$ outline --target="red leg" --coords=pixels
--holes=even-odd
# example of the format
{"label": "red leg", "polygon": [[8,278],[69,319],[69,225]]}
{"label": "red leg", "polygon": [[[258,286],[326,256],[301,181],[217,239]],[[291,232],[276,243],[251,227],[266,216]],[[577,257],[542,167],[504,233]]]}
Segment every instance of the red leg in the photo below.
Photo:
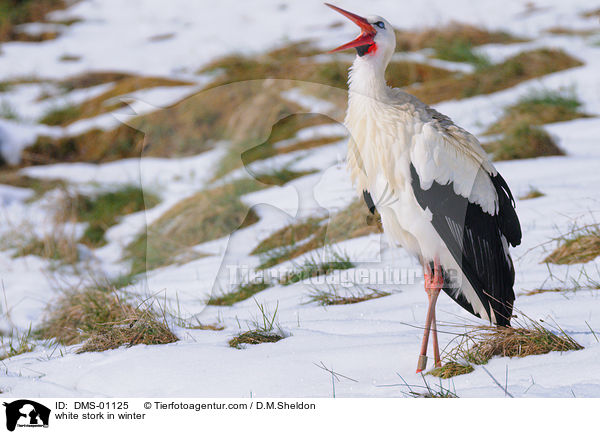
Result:
{"label": "red leg", "polygon": [[425,284],[425,290],[428,295],[429,303],[426,321],[420,354],[417,367],[417,374],[426,368],[427,360],[426,354],[427,350],[430,331],[433,329],[433,342],[435,363],[436,367],[441,365],[437,335],[437,331],[435,315],[435,306],[440,292],[443,285],[443,277],[439,263],[436,257],[434,264],[433,277],[429,272],[427,265],[424,270]]}

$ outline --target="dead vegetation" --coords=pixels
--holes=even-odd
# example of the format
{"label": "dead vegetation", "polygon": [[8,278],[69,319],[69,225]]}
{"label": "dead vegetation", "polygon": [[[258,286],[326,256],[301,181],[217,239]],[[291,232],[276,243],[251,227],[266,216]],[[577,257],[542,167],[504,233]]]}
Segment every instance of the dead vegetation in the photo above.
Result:
{"label": "dead vegetation", "polygon": [[77,106],[69,105],[55,108],[51,110],[42,117],[39,122],[44,124],[65,126],[75,121],[82,119],[89,118],[112,111],[122,106],[122,103],[115,101],[117,97],[125,95],[135,91],[156,87],[175,86],[183,86],[190,85],[193,83],[158,77],[148,77],[123,74],[108,73],[102,74],[98,73],[91,77],[79,76],[72,79],[62,80],[61,85],[68,88],[86,81],[91,82],[109,77],[114,78],[114,85],[110,89],[95,97],[87,100]]}
{"label": "dead vegetation", "polygon": [[202,255],[195,251],[191,248],[205,242],[227,236],[237,229],[246,227],[258,221],[256,213],[241,202],[240,197],[244,194],[263,188],[256,180],[242,179],[217,187],[201,191],[175,205],[149,226],[146,231],[138,235],[126,248],[125,260],[131,261],[133,275],[183,260],[189,261]]}
{"label": "dead vegetation", "polygon": [[79,262],[80,258],[79,251],[74,233],[70,233],[60,226],[56,226],[52,231],[41,235],[36,235],[32,228],[22,232],[14,232],[4,237],[1,241],[3,248],[10,248],[15,249],[13,256],[14,258],[34,255],[53,262],[52,266],[70,265],[73,266]]}
{"label": "dead vegetation", "polygon": [[16,187],[31,189],[34,193],[28,201],[34,201],[42,197],[46,193],[57,188],[65,188],[65,181],[58,179],[43,179],[35,178],[22,174],[18,171],[13,169],[2,169],[0,172],[0,184],[9,185]]}
{"label": "dead vegetation", "polygon": [[335,270],[344,270],[352,268],[355,266],[346,254],[339,253],[335,251],[326,252],[327,258],[320,259],[313,256],[306,258],[302,265],[296,266],[294,270],[281,278],[279,283],[283,285],[288,285],[309,279],[316,278],[332,273]]}
{"label": "dead vegetation", "polygon": [[488,94],[512,87],[524,81],[555,72],[582,65],[580,61],[557,49],[539,49],[531,51],[524,52],[510,58],[499,64],[493,64],[469,74],[426,82],[417,86],[410,87],[406,90],[423,101],[430,104],[448,100],[465,98],[483,94]]}
{"label": "dead vegetation", "polygon": [[532,187],[531,186],[529,191],[523,195],[519,197],[519,200],[528,200],[537,198],[545,196],[545,194],[540,191],[536,188]]}
{"label": "dead vegetation", "polygon": [[135,305],[123,295],[119,295],[114,289],[105,285],[98,285],[79,290],[75,288],[65,289],[57,301],[50,305],[45,320],[35,336],[45,339],[53,339],[64,345],[71,345],[85,342],[78,352],[95,351],[104,351],[126,345],[130,346],[138,344],[164,344],[177,341],[177,337],[171,332],[165,319],[160,317],[151,307],[142,303]]}
{"label": "dead vegetation", "polygon": [[487,134],[492,134],[501,133],[512,128],[516,125],[524,123],[531,125],[539,125],[556,122],[566,121],[578,118],[587,117],[586,114],[579,112],[581,104],[573,89],[562,89],[557,91],[553,90],[545,89],[531,92],[519,99],[517,103],[506,108],[502,117],[487,130]]}
{"label": "dead vegetation", "polygon": [[208,305],[223,306],[230,306],[236,303],[247,299],[271,286],[262,280],[255,282],[247,282],[238,284],[232,291],[224,292],[219,295],[210,297],[207,303]]}
{"label": "dead vegetation", "polygon": [[373,288],[368,288],[356,285],[348,289],[344,289],[343,293],[341,293],[336,286],[327,284],[324,289],[317,286],[314,286],[309,294],[308,293],[309,302],[313,302],[323,306],[340,305],[345,305],[358,303],[387,296],[391,294],[390,292]]}
{"label": "dead vegetation", "polygon": [[568,233],[555,240],[561,244],[549,255],[543,261],[544,263],[561,264],[572,264],[589,262],[600,255],[600,224],[593,224],[575,228]]}
{"label": "dead vegetation", "polygon": [[493,154],[493,158],[498,161],[507,160],[533,158],[548,156],[556,156],[565,155],[564,151],[558,146],[550,135],[544,129],[534,126],[532,126],[526,122],[518,123],[507,130],[501,139],[482,144],[485,150]]}
{"label": "dead vegetation", "polygon": [[[322,53],[315,49],[309,42],[304,41],[270,51],[257,57],[247,57],[239,55],[227,56],[211,63],[198,72],[206,74],[210,73],[216,76],[211,86],[220,86],[225,84],[250,80],[273,78],[278,79],[307,81],[345,89],[347,85],[347,74],[350,63],[339,61],[335,58],[325,61],[321,59],[317,60],[312,56]],[[440,68],[414,62],[404,61],[400,62],[392,61],[388,68],[388,77],[391,85],[400,87],[415,83],[438,79],[449,76],[450,72]]]}
{"label": "dead vegetation", "polygon": [[458,342],[456,346],[442,356],[443,366],[430,372],[433,375],[443,378],[447,378],[472,372],[474,365],[484,365],[494,356],[507,357],[522,357],[545,354],[555,351],[562,352],[580,350],[584,348],[563,330],[556,325],[553,330],[543,325],[543,321],[535,321],[526,317],[526,322],[514,328],[510,327],[472,326],[467,331],[456,336],[448,345]]}
{"label": "dead vegetation", "polygon": [[398,50],[405,51],[417,51],[426,48],[434,48],[441,41],[446,41],[449,43],[453,43],[457,41],[465,43],[471,46],[477,46],[487,44],[505,44],[519,42],[523,42],[524,40],[511,35],[509,33],[500,31],[490,31],[473,26],[468,24],[456,22],[452,22],[444,26],[417,31],[400,30],[396,29],[396,45]]}
{"label": "dead vegetation", "polygon": [[288,336],[283,332],[277,321],[278,304],[275,308],[273,314],[269,313],[267,307],[257,302],[257,306],[259,310],[260,316],[249,323],[249,330],[241,333],[233,337],[228,343],[230,347],[238,349],[244,349],[248,345],[255,345],[265,343],[271,343],[278,342]]}
{"label": "dead vegetation", "polygon": [[0,42],[9,41],[39,41],[47,39],[52,39],[57,36],[56,34],[48,35],[41,34],[34,37],[25,33],[18,31],[17,25],[32,22],[44,21],[45,17],[49,12],[66,7],[67,3],[62,0],[0,0]]}
{"label": "dead vegetation", "polygon": [[101,192],[94,195],[88,195],[80,193],[66,193],[63,197],[59,219],[63,222],[74,220],[87,223],[87,228],[79,241],[91,247],[97,247],[105,244],[104,234],[108,228],[117,223],[120,217],[129,214],[152,208],[159,203],[159,198],[154,194],[135,185],[125,185],[115,189]]}
{"label": "dead vegetation", "polygon": [[361,201],[357,200],[344,209],[332,215],[327,219],[312,218],[286,227],[263,239],[253,251],[253,254],[259,254],[263,257],[258,269],[265,269],[300,256],[312,250],[349,239],[360,237],[373,233],[379,233],[383,231],[378,213],[374,216],[370,214],[365,204]]}

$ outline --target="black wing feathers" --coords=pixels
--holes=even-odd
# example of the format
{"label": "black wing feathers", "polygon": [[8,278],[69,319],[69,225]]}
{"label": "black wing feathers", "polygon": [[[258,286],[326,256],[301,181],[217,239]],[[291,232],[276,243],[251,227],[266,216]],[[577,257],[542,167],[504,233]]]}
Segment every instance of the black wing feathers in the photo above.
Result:
{"label": "black wing feathers", "polygon": [[[481,301],[491,319],[490,309],[494,312],[497,325],[508,326],[512,315],[514,274],[512,263],[502,243],[502,235],[513,245],[520,243],[521,232],[519,223],[512,204],[512,196],[505,181],[498,175],[494,183],[498,191],[500,210],[496,216],[485,213],[479,205],[469,202],[467,198],[456,194],[452,184],[442,185],[436,182],[427,190],[421,189],[419,175],[411,163],[412,187],[417,201],[423,209],[429,208],[432,214],[432,224],[444,242]],[[469,304],[464,296],[457,291],[447,288],[446,292],[460,305],[472,313],[474,309]],[[482,171],[481,176],[489,176]]]}
{"label": "black wing feathers", "polygon": [[363,198],[371,214],[374,214],[376,209],[374,202],[370,194],[367,190],[363,190]]}

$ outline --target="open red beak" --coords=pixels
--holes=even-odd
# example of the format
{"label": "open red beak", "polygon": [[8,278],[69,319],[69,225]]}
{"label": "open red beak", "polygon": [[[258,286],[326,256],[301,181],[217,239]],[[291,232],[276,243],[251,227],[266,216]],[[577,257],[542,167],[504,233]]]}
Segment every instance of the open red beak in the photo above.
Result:
{"label": "open red beak", "polygon": [[358,25],[362,30],[359,36],[354,40],[329,51],[331,53],[355,47],[374,44],[374,37],[376,32],[372,25],[364,18],[325,2],[325,5],[340,13]]}

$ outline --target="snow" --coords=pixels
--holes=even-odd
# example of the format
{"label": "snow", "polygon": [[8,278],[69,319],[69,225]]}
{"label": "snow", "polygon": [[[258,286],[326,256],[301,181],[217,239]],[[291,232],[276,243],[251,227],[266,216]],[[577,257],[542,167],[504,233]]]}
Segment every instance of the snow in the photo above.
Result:
{"label": "snow", "polygon": [[[206,306],[208,296],[226,282],[231,266],[254,268],[260,258],[249,253],[260,240],[295,219],[336,212],[357,198],[344,165],[345,141],[340,142],[251,164],[251,170],[289,165],[294,170],[319,170],[280,187],[271,187],[243,196],[242,201],[260,216],[259,223],[195,248],[209,256],[155,270],[127,289],[157,302],[182,318],[223,324],[223,331],[174,328],[181,341],[163,346],[137,346],[98,353],[75,354],[76,346],[56,349],[40,342],[35,350],[3,361],[1,387],[4,396],[96,396],[331,397],[331,375],[314,365],[322,363],[357,382],[342,379],[336,386],[336,397],[402,397],[398,374],[413,385],[423,381],[414,372],[427,305],[417,261],[376,234],[346,241],[335,246],[359,265],[332,275],[342,283],[358,279],[361,273],[399,268],[418,278],[384,286],[393,295],[353,305],[322,307],[309,302],[310,282],[274,286],[230,307]],[[82,0],[66,11],[53,13],[54,20],[78,17],[83,21],[62,28],[59,38],[39,43],[3,43],[0,59],[0,81],[32,75],[41,79],[58,79],[88,71],[112,70],[185,79],[212,60],[226,54],[259,52],[287,42],[310,38],[327,50],[357,33],[353,24],[329,27],[342,19],[316,1],[283,3],[275,1],[230,2]],[[600,257],[586,264],[549,267],[540,263],[555,245],[553,239],[572,227],[600,221],[600,146],[600,119],[592,117],[545,126],[568,156],[496,163],[517,198],[534,186],[546,196],[516,203],[524,234],[523,243],[513,251],[516,271],[516,308],[531,318],[558,324],[586,348],[582,351],[549,354],[518,359],[494,358],[484,367],[503,384],[508,369],[507,389],[517,397],[600,397],[599,343],[590,330],[600,330],[599,290],[522,296],[525,291],[541,287],[550,288],[584,271],[597,276]],[[592,1],[536,1],[537,10],[527,11],[524,1],[454,1],[452,7],[440,0],[407,3],[399,7],[395,2],[346,0],[342,6],[358,13],[378,13],[400,28],[418,28],[457,20],[533,39],[527,43],[481,46],[480,51],[497,62],[529,48],[558,47],[584,61],[585,65],[532,80],[494,94],[440,103],[435,107],[477,135],[498,118],[503,108],[534,89],[573,87],[588,114],[600,115],[600,47],[588,38],[548,35],[545,30],[558,24],[584,30],[594,24],[579,13],[594,8]],[[207,186],[227,143],[218,143],[214,149],[192,157],[173,159],[151,158],[121,160],[105,164],[67,163],[24,168],[21,173],[41,179],[65,179],[75,190],[98,191],[134,182],[159,195],[163,202],[148,211],[125,216],[106,233],[108,244],[92,252],[95,267],[113,277],[128,267],[120,261],[123,246],[173,205]],[[82,132],[92,127],[111,128],[137,114],[168,106],[192,94],[206,83],[206,77],[193,77],[194,85],[143,90],[129,95],[130,109],[76,122],[66,128],[41,126],[35,123],[51,106],[86,100],[109,88],[105,85],[37,101],[38,97],[52,86],[35,83],[19,85],[0,95],[19,113],[18,121],[0,120],[0,149],[7,162],[18,162],[20,151],[40,134],[58,136]],[[50,263],[35,256],[13,258],[14,249],[0,251],[2,332],[23,332],[40,324],[46,304],[57,296],[57,280],[74,278],[67,273],[58,278]],[[30,191],[1,185],[0,238],[7,239],[17,233],[46,233],[54,227],[49,211],[57,195],[29,204]],[[278,313],[278,321],[288,337],[276,343],[251,346],[243,350],[231,349],[226,343],[258,315],[257,302]],[[462,397],[500,397],[505,396],[481,366],[473,372],[443,383]],[[438,301],[442,348],[466,325],[481,324],[445,296]],[[345,135],[345,129],[338,124],[305,128],[291,141]],[[314,112],[330,112],[332,104],[293,90],[284,96]],[[279,265],[274,271],[290,268],[319,251]],[[82,56],[79,62],[62,62],[58,59],[66,53]],[[471,67],[437,62],[439,66],[465,70]],[[157,41],[151,37],[167,34],[174,36]],[[245,168],[230,176],[245,176]]]}

